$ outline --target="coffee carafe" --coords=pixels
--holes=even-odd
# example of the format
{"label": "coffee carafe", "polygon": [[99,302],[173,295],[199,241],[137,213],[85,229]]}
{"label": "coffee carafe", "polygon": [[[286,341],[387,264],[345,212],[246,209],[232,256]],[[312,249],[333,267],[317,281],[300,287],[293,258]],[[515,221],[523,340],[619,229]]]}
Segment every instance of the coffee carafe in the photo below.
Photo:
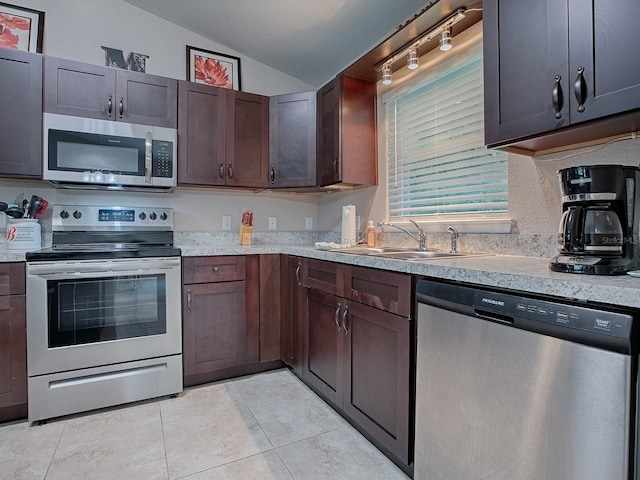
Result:
{"label": "coffee carafe", "polygon": [[640,211],[638,194],[640,175],[640,168],[620,165],[596,165],[562,169],[558,172],[562,197],[563,212],[560,223],[558,237],[558,248],[559,254],[550,261],[550,270],[563,272],[607,275],[620,274],[640,267],[640,257],[638,241],[639,223],[637,216]]}

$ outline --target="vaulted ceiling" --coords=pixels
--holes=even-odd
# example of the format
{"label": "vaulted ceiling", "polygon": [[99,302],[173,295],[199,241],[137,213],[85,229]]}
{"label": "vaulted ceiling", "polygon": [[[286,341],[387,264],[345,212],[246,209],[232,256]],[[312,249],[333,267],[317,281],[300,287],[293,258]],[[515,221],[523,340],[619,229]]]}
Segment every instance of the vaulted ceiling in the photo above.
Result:
{"label": "vaulted ceiling", "polygon": [[402,25],[426,7],[439,2],[420,0],[124,0],[133,5],[227,47],[234,51],[265,64],[314,86],[319,87],[358,58],[390,36]]}

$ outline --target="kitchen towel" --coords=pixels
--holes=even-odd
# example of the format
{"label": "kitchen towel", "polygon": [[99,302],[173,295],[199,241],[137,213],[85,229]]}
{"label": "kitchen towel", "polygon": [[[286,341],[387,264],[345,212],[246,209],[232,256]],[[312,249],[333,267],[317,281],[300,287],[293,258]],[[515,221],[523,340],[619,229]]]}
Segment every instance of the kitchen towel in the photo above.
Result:
{"label": "kitchen towel", "polygon": [[342,207],[342,220],[341,243],[348,245],[352,245],[356,243],[356,210],[354,205],[346,205]]}

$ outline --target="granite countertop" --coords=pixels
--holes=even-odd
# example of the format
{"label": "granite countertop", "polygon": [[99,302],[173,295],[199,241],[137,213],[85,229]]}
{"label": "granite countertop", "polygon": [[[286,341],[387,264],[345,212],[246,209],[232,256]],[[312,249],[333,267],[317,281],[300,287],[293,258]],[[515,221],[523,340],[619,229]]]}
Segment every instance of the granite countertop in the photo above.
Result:
{"label": "granite countertop", "polygon": [[[307,245],[287,245],[281,244],[244,246],[228,244],[216,246],[175,245],[181,248],[183,257],[200,256],[266,254],[275,254],[279,253],[339,262],[348,264],[476,284],[576,300],[640,308],[640,279],[626,275],[618,276],[606,276],[582,275],[551,272],[548,267],[549,258],[502,255],[496,255],[441,258],[417,261],[394,260],[378,257],[319,250]],[[24,252],[2,251],[0,255],[0,262],[17,262],[24,261],[25,256]]]}

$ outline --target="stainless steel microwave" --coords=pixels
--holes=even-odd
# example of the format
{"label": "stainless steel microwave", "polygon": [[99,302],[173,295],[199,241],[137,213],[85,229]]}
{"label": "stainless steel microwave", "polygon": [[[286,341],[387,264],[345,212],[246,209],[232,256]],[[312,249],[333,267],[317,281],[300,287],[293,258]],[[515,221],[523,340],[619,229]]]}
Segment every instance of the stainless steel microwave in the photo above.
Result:
{"label": "stainless steel microwave", "polygon": [[47,180],[57,187],[66,188],[97,189],[171,191],[176,187],[177,171],[177,133],[176,129],[45,113],[43,121],[44,132],[43,151],[43,179]]}

